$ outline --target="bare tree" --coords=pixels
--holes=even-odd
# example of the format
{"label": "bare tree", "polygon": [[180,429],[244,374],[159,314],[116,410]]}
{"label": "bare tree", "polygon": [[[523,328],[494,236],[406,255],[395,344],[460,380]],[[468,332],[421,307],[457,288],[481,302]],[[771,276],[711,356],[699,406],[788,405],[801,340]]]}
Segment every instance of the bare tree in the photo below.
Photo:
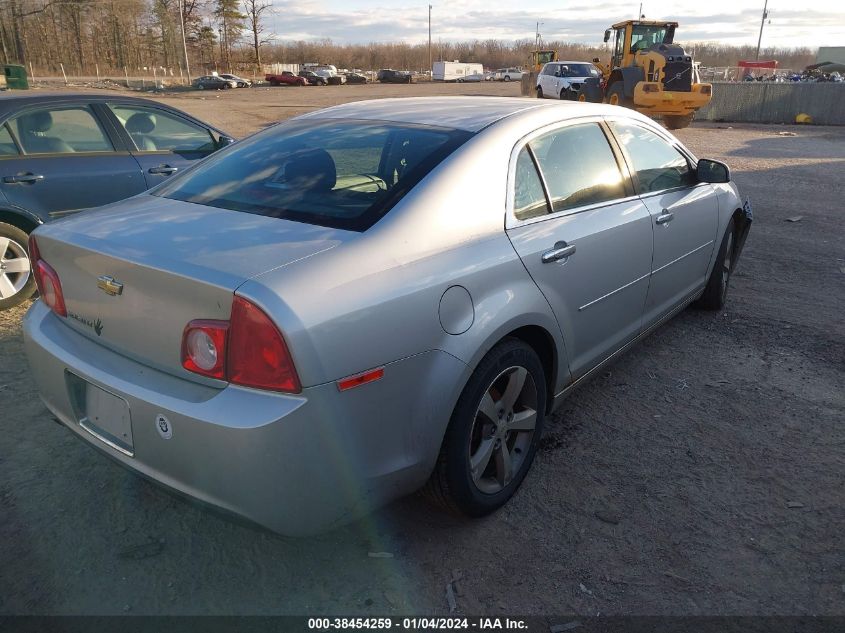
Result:
{"label": "bare tree", "polygon": [[247,18],[249,28],[252,32],[253,38],[254,60],[257,71],[261,73],[261,60],[260,47],[264,42],[260,38],[261,33],[265,30],[261,20],[263,14],[272,7],[272,4],[261,0],[243,0],[244,12]]}

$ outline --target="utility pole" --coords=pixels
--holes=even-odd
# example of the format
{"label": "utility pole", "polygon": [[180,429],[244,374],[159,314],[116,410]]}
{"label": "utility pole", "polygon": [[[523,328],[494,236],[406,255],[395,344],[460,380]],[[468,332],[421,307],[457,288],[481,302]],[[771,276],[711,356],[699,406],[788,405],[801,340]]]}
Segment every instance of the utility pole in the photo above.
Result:
{"label": "utility pole", "polygon": [[544,22],[536,21],[535,40],[535,50],[539,50],[541,45],[540,25],[544,25]]}
{"label": "utility pole", "polygon": [[188,56],[186,42],[184,8],[184,0],[179,0],[180,21],[184,58],[188,83],[191,84],[192,82]]}
{"label": "utility pole", "polygon": [[759,61],[759,56],[764,25],[765,21],[768,17],[767,8],[767,0],[764,0],[764,7],[762,15],[760,29],[757,46],[755,57],[755,61]]}
{"label": "utility pole", "polygon": [[430,3],[428,6],[428,44],[429,66],[429,70],[432,74],[431,76],[433,79],[432,47],[431,30],[431,14],[433,6]]}

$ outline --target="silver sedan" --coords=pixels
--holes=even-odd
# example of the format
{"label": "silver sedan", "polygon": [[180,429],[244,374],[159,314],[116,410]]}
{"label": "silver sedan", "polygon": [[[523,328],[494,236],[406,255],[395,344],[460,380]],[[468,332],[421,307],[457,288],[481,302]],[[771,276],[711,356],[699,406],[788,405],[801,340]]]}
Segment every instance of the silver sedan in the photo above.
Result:
{"label": "silver sedan", "polygon": [[347,104],[300,116],[237,143],[146,194],[37,229],[30,245],[41,296],[25,317],[26,350],[42,398],[53,415],[73,433],[126,467],[179,492],[295,536],[328,529],[420,487],[445,507],[473,517],[491,513],[519,488],[536,454],[545,419],[575,387],[630,345],[692,302],[709,309],[720,309],[752,219],[724,164],[694,157],[677,139],[641,114],[612,106],[517,99],[459,97],[380,100]]}

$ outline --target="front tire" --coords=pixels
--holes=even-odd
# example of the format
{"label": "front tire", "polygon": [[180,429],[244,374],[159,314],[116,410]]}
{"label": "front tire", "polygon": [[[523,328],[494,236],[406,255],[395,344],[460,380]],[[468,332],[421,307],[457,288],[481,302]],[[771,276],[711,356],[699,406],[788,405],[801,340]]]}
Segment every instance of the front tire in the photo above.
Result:
{"label": "front tire", "polygon": [[28,252],[28,235],[22,230],[15,226],[0,222],[0,311],[16,306],[35,295],[36,285],[31,263]]}
{"label": "front tire", "polygon": [[509,82],[511,81],[511,77],[508,75],[506,75],[503,80],[505,82]]}
{"label": "front tire", "polygon": [[625,95],[624,89],[624,85],[622,81],[616,81],[607,88],[607,103],[629,108],[633,108],[633,100]]}
{"label": "front tire", "polygon": [[734,219],[730,220],[724,236],[712,271],[701,297],[696,302],[697,307],[707,310],[721,310],[725,304],[731,275],[734,265],[736,234],[736,225]]}
{"label": "front tire", "polygon": [[506,339],[490,350],[473,373],[459,398],[447,429],[435,469],[425,489],[426,494],[441,506],[460,514],[476,517],[491,513],[507,502],[519,487],[531,466],[541,438],[547,397],[545,376],[540,360],[532,348],[519,339]]}

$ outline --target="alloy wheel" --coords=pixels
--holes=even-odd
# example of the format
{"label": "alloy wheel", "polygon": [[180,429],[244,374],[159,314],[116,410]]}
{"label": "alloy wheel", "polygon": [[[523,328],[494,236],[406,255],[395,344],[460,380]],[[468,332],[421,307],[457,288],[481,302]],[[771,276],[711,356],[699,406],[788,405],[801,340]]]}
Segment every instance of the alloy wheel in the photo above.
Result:
{"label": "alloy wheel", "polygon": [[471,478],[478,490],[487,494],[496,494],[510,484],[521,471],[529,454],[537,422],[537,387],[531,374],[525,367],[513,366],[501,372],[492,382],[485,392],[478,406],[470,435],[469,457]]}
{"label": "alloy wheel", "polygon": [[8,299],[19,293],[26,285],[32,273],[30,261],[25,247],[13,240],[7,237],[0,236],[0,299]]}

